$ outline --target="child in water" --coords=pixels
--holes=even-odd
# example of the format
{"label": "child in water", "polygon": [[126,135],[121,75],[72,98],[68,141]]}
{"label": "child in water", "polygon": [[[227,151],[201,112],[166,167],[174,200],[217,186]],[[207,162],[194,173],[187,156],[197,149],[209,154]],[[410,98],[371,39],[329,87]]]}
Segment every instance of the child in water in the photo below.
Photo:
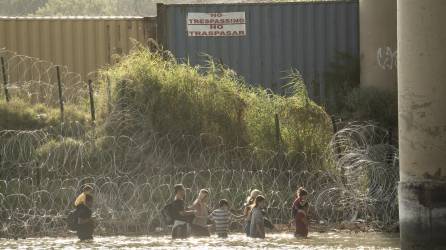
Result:
{"label": "child in water", "polygon": [[307,216],[308,204],[306,200],[307,192],[303,187],[300,187],[296,192],[296,198],[293,203],[292,210],[295,222],[295,226],[296,228],[295,233],[295,237],[307,237],[308,233],[308,220]]}
{"label": "child in water", "polygon": [[244,215],[237,216],[232,214],[229,209],[230,209],[228,201],[225,199],[223,199],[219,201],[219,207],[212,212],[210,218],[214,221],[216,228],[216,232],[219,238],[227,238],[228,236],[228,231],[230,223],[232,218],[236,218],[238,219],[243,218]]}
{"label": "child in water", "polygon": [[261,194],[261,191],[257,189],[253,189],[248,197],[247,196],[246,202],[244,205],[244,210],[243,214],[245,217],[246,218],[245,229],[246,236],[250,237],[250,225],[251,223],[250,218],[251,211],[254,205],[255,200],[257,196]]}
{"label": "child in water", "polygon": [[265,206],[265,199],[262,195],[258,195],[255,200],[253,208],[250,214],[250,232],[249,236],[253,238],[265,238],[265,229],[263,212],[262,210]]}

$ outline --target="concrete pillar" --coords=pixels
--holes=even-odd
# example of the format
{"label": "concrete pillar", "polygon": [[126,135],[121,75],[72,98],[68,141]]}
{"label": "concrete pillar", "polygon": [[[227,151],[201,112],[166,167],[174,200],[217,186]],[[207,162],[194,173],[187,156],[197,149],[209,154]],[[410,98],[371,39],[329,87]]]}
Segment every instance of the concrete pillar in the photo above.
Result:
{"label": "concrete pillar", "polygon": [[401,244],[402,249],[446,249],[446,27],[446,0],[397,0],[397,13],[398,29],[397,33],[398,45],[398,76],[400,167],[399,200]]}
{"label": "concrete pillar", "polygon": [[361,72],[360,76],[361,86],[368,87],[376,87],[381,89],[396,90],[397,84],[397,31],[397,19],[396,6],[397,0],[359,0],[360,38],[360,56]]}

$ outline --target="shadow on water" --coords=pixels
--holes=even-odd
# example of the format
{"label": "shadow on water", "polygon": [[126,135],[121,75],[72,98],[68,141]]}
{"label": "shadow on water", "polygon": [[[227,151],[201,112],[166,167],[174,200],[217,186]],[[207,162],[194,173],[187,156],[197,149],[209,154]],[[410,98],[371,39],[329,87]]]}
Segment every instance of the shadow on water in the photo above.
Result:
{"label": "shadow on water", "polygon": [[0,248],[6,248],[17,249],[21,248],[42,249],[52,248],[57,249],[64,248],[85,249],[89,248],[94,249],[182,249],[253,249],[257,248],[280,249],[384,249],[399,249],[399,236],[395,234],[369,233],[358,233],[330,232],[328,233],[311,233],[308,239],[297,239],[288,233],[281,233],[269,234],[265,240],[247,238],[241,234],[234,234],[226,239],[220,239],[215,236],[208,238],[192,238],[181,240],[173,240],[168,236],[150,237],[146,236],[130,237],[125,236],[107,237],[96,237],[94,241],[90,242],[79,242],[75,237],[61,238],[32,238],[20,240],[12,240],[0,241]]}

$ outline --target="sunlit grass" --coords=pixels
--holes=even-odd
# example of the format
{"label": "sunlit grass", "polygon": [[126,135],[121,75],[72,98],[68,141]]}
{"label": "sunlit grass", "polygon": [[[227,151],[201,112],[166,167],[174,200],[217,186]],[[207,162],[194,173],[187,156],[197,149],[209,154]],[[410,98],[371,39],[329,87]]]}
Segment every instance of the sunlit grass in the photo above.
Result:
{"label": "sunlit grass", "polygon": [[[299,91],[305,87],[300,76],[295,73],[291,75],[288,87],[293,92],[287,97],[277,95],[266,89],[251,87],[240,79],[234,72],[209,60],[207,67],[201,67],[178,63],[164,53],[151,52],[144,48],[140,48],[123,59],[119,64],[104,72],[104,82],[101,92],[101,109],[100,116],[105,126],[105,133],[111,135],[124,135],[144,139],[144,134],[157,133],[161,135],[170,135],[174,137],[186,135],[195,137],[202,136],[204,145],[211,146],[223,144],[229,147],[248,147],[255,152],[270,151],[280,151],[292,158],[302,158],[322,155],[332,134],[332,126],[329,117],[323,109],[308,98],[306,91]],[[280,119],[280,140],[278,140],[275,122],[275,113]],[[107,86],[105,79],[111,79],[111,98],[107,97]],[[109,101],[113,108],[110,114],[105,103]],[[202,135],[212,135],[209,139]]]}

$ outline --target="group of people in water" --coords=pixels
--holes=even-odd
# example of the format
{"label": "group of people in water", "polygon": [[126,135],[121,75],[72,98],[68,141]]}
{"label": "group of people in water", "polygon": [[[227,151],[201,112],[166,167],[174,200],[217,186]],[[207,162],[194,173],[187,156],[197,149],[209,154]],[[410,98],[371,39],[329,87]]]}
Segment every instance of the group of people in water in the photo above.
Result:
{"label": "group of people in water", "polygon": [[[172,239],[185,238],[191,235],[198,236],[210,236],[208,221],[212,221],[215,226],[215,231],[218,237],[227,238],[232,220],[244,220],[245,232],[248,237],[257,238],[265,238],[265,228],[273,229],[275,227],[268,218],[265,211],[267,203],[265,198],[259,190],[255,189],[251,191],[244,205],[243,214],[237,216],[231,212],[231,207],[228,201],[224,199],[219,200],[217,208],[212,211],[208,210],[209,195],[209,191],[205,189],[200,190],[197,197],[191,206],[186,207],[185,202],[186,190],[182,184],[178,184],[174,186],[174,200],[169,203],[162,209],[161,213],[164,223],[172,225]],[[93,189],[90,185],[85,185],[81,194],[76,198],[71,229],[76,231],[77,235],[80,240],[89,240],[93,239],[93,233],[96,223],[92,216],[93,193]],[[296,192],[294,201],[291,209],[295,226],[295,237],[307,237],[308,233],[308,204],[306,200],[307,192],[304,188],[300,187]]]}

